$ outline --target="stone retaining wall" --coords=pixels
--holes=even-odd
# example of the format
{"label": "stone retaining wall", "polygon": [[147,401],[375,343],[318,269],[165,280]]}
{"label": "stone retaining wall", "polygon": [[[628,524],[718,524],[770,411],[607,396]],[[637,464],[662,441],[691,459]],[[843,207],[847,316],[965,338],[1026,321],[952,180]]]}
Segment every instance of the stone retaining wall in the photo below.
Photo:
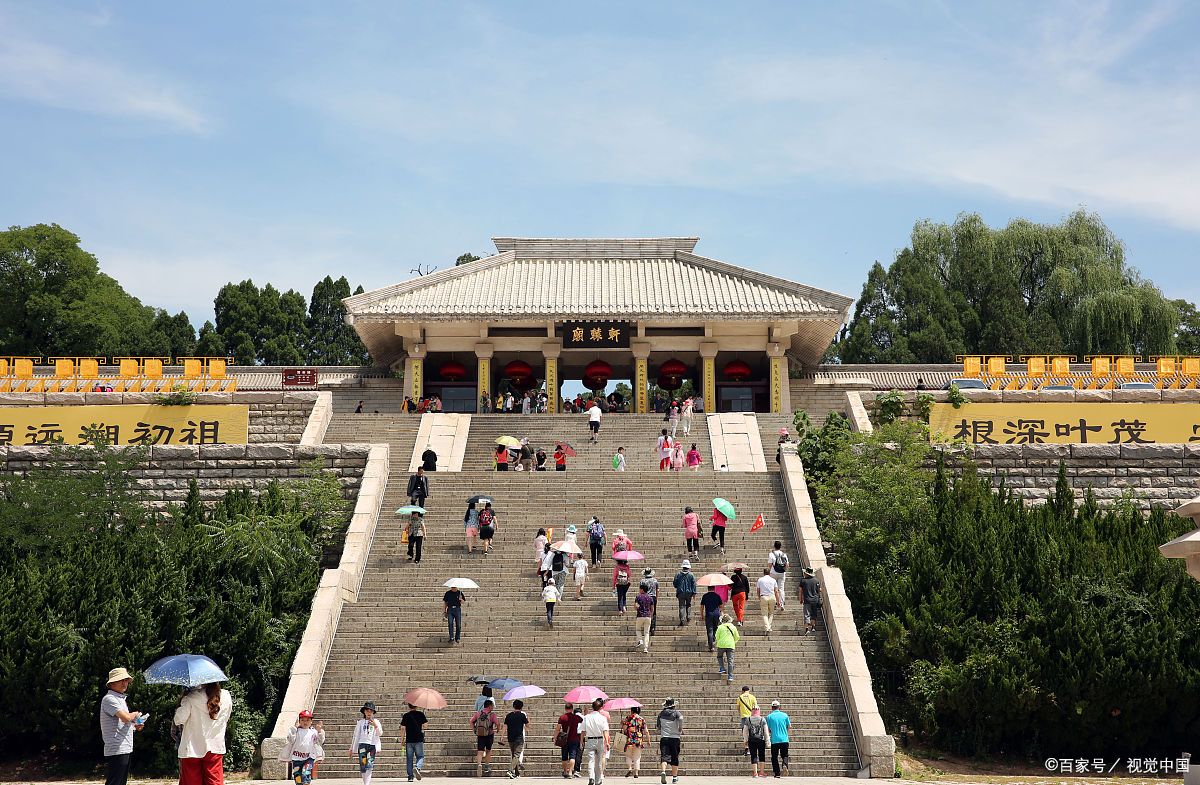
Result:
{"label": "stone retaining wall", "polygon": [[[272,481],[304,477],[305,464],[319,457],[337,474],[348,498],[356,498],[368,459],[370,445],[356,444],[304,446],[283,444],[252,445],[158,446],[143,448],[149,453],[146,462],[130,472],[139,486],[148,496],[152,505],[159,507],[182,502],[187,495],[189,480],[196,479],[203,501],[216,501],[231,489],[247,487],[261,491]],[[56,448],[48,446],[0,446],[0,474],[24,473],[42,468],[52,461]],[[87,460],[79,460],[67,465],[82,472],[90,469]]]}
{"label": "stone retaining wall", "polygon": [[789,379],[791,410],[803,410],[807,412],[812,422],[819,426],[823,423],[831,411],[844,412],[847,392],[852,390],[871,392],[870,382],[860,383],[836,380],[812,379]]}
{"label": "stone retaining wall", "polygon": [[[252,444],[300,443],[320,394],[316,391],[200,393],[195,395],[195,404],[247,404],[249,408],[248,442]],[[86,393],[0,393],[0,407],[58,405],[88,405],[153,404],[158,395],[154,393]]]}
{"label": "stone retaining wall", "polygon": [[[981,473],[992,476],[997,483],[1004,476],[1006,486],[1025,499],[1044,502],[1053,491],[1061,461],[1065,469],[1067,480],[1076,491],[1078,501],[1090,486],[1100,502],[1118,501],[1127,491],[1132,491],[1138,504],[1146,509],[1153,505],[1178,506],[1200,494],[1200,443],[1129,445],[1087,444],[1065,445],[1042,444],[1022,445],[982,445],[974,448],[973,455]],[[964,453],[960,448],[943,448],[951,466]]]}

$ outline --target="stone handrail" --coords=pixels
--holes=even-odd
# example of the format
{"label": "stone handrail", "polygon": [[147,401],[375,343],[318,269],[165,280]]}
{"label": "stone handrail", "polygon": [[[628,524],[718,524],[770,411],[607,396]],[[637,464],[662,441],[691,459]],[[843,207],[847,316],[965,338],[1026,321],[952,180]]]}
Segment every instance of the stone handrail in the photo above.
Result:
{"label": "stone handrail", "polygon": [[333,413],[333,397],[331,391],[326,390],[318,393],[306,426],[301,438],[300,444],[308,446],[322,444]]}
{"label": "stone handrail", "polygon": [[385,444],[370,445],[370,451],[338,567],[324,571],[312,601],[309,619],[293,663],[284,699],[271,736],[262,742],[262,776],[267,779],[285,779],[287,764],[276,759],[286,744],[287,731],[294,723],[299,711],[313,708],[344,603],[356,602],[382,506],[389,469],[389,447]]}
{"label": "stone handrail", "polygon": [[851,430],[862,433],[869,433],[873,432],[873,427],[859,391],[847,391],[846,396],[846,413]]}

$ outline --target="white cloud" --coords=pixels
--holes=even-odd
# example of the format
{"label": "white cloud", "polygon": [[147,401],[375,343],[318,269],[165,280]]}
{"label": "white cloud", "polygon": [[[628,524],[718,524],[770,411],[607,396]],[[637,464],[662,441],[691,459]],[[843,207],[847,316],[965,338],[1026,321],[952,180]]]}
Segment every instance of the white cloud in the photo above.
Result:
{"label": "white cloud", "polygon": [[[152,77],[136,73],[112,61],[41,41],[18,28],[18,24],[11,19],[0,18],[0,95],[62,109],[89,114],[145,120],[193,133],[203,133],[210,124],[203,114],[178,95],[178,91]],[[92,20],[92,25],[103,26],[108,23],[105,17]]]}

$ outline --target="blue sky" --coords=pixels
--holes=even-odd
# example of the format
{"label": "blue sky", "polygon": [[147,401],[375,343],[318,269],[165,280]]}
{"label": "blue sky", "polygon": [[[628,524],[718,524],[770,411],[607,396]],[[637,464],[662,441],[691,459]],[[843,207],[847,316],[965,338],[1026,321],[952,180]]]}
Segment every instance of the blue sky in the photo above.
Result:
{"label": "blue sky", "polygon": [[1017,216],[1053,222],[1080,205],[1096,211],[1127,244],[1129,261],[1172,296],[1200,300],[1200,154],[1200,5],[1186,2],[822,3],[562,2],[15,2],[0,0],[0,141],[6,151],[0,217],[4,225],[56,222],[78,233],[106,270],[144,301],[206,319],[220,284],[247,277],[308,293],[329,272],[370,288],[404,280],[417,264],[449,265],[463,250],[486,256],[492,236],[700,236],[699,253],[857,297],[870,263],[891,260],[919,219],[950,221],[961,211],[978,211],[995,226]]}

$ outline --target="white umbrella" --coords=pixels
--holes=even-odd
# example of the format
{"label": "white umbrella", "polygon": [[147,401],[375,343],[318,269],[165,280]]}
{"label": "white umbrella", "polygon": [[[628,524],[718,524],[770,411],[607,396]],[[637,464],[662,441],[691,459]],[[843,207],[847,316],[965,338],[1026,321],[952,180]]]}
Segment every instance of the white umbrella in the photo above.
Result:
{"label": "white umbrella", "polygon": [[447,588],[470,589],[480,589],[479,585],[471,579],[467,578],[451,578],[442,585]]}
{"label": "white umbrella", "polygon": [[577,544],[564,540],[554,543],[550,546],[552,550],[579,555],[583,553],[582,549]]}

